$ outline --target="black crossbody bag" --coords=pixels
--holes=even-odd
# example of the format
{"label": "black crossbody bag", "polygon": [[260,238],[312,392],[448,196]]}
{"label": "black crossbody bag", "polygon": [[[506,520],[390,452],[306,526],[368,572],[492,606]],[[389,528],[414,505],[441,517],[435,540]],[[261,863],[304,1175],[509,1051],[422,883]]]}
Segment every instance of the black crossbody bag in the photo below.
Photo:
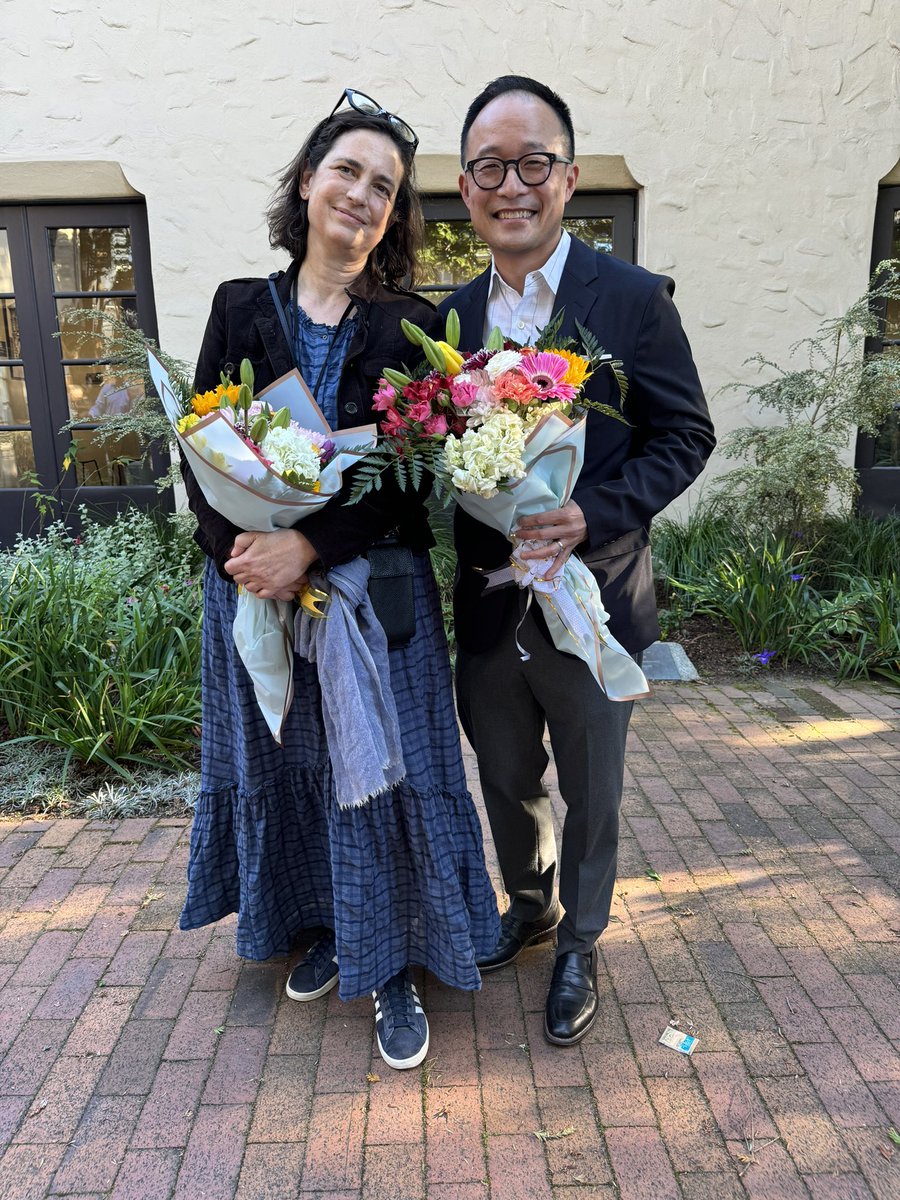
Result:
{"label": "black crossbody bag", "polygon": [[[414,561],[411,549],[400,541],[395,530],[374,542],[366,553],[370,569],[368,592],[375,615],[385,632],[390,649],[408,644],[416,633],[414,594]],[[275,288],[274,276],[270,275],[268,281],[275,308],[295,366],[300,371],[296,347],[286,312]],[[331,351],[341,324],[350,310],[348,306],[336,330],[312,394],[315,401]]]}

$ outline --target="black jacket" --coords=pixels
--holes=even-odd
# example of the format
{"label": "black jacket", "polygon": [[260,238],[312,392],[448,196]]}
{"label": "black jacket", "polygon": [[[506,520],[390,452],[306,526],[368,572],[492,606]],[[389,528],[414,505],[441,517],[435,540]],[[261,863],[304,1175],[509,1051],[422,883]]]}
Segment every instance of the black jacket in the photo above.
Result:
{"label": "black jacket", "polygon": [[[254,387],[257,392],[291,370],[295,366],[266,279],[239,279],[222,283],[216,291],[196,368],[195,389],[201,392],[217,387],[222,371],[236,380],[241,360],[249,358],[254,370]],[[400,318],[408,318],[436,337],[444,325],[431,305],[409,293],[377,287],[369,299],[353,293],[359,315],[358,325],[347,354],[338,389],[338,428],[370,423],[378,416],[370,406],[382,368],[416,364],[422,353],[407,340],[400,329]],[[331,501],[302,520],[302,531],[314,546],[325,569],[365,551],[381,535],[397,527],[402,541],[418,551],[433,545],[421,496],[401,492],[390,472],[383,477],[383,487],[354,505],[344,505],[352,485],[353,471],[344,472],[342,489]],[[207,502],[189,466],[182,459],[182,469],[189,505],[198,522],[196,541],[214,561],[222,578],[232,578],[223,569],[239,529],[214,510]],[[276,290],[283,304],[288,304],[297,270],[297,263],[276,277]]]}
{"label": "black jacket", "polygon": [[[673,281],[596,251],[573,237],[553,311],[566,310],[560,336],[577,337],[576,320],[592,331],[603,349],[622,361],[630,388],[624,412],[632,428],[592,411],[588,414],[584,465],[572,497],[584,512],[589,534],[577,551],[597,577],[613,635],[632,653],[646,648],[659,634],[652,575],[649,538],[651,520],[698,477],[715,444],[711,420],[686,336],[672,300]],[[482,598],[483,578],[474,568],[491,568],[507,561],[512,546],[504,537],[456,508],[455,527],[459,569],[454,601],[457,641],[473,653],[493,645],[510,606],[518,601],[517,588],[506,588]],[[455,306],[461,318],[461,348],[471,350],[483,344],[490,269],[441,304],[441,312]],[[587,395],[601,402],[618,405],[618,394],[611,371],[601,368],[588,382]]]}

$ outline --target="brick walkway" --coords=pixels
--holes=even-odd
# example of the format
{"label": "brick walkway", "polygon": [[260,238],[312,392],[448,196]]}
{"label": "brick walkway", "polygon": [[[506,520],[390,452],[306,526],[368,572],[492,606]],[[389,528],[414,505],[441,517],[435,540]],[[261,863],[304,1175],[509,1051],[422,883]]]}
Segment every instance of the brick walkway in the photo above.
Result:
{"label": "brick walkway", "polygon": [[[166,820],[6,822],[0,826],[0,1195],[9,1200],[61,1195],[76,1200],[304,1199],[309,1200],[594,1200],[738,1200],[896,1200],[900,1195],[900,1151],[888,1131],[900,1127],[900,729],[900,698],[876,689],[762,682],[739,687],[666,684],[636,709],[615,920],[601,941],[601,1018],[584,1044],[568,1050],[550,1048],[541,1037],[542,1010],[552,950],[535,947],[473,997],[426,983],[425,996],[433,1036],[424,1070],[394,1074],[373,1053],[371,1004],[292,1003],[282,989],[292,959],[252,965],[234,957],[231,922],[187,935],[177,931],[188,839],[185,821]],[[671,1019],[700,1038],[692,1059],[657,1044]]]}

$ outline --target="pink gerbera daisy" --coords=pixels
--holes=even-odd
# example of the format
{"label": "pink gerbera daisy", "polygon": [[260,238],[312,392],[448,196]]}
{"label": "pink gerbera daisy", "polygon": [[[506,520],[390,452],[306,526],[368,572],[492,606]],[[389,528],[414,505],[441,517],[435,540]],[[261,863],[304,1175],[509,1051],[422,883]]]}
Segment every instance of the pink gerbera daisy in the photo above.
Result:
{"label": "pink gerbera daisy", "polygon": [[568,371],[568,364],[564,358],[546,351],[523,357],[519,369],[537,389],[541,399],[569,400],[575,397],[575,387],[562,383]]}

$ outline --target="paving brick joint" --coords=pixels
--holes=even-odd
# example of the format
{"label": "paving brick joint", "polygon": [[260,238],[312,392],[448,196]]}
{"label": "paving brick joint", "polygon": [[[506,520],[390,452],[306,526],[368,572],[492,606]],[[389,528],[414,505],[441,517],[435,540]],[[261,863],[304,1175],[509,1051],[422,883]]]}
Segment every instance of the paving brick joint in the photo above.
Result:
{"label": "paving brick joint", "polygon": [[[550,1048],[542,1037],[542,1011],[554,949],[536,946],[472,995],[420,980],[433,1034],[429,1057],[416,1072],[392,1073],[374,1051],[371,1003],[341,1004],[335,993],[306,1005],[285,998],[284,981],[300,952],[258,965],[234,956],[234,919],[186,934],[177,929],[187,855],[189,823],[174,819],[0,821],[0,1200],[297,1200],[857,1200],[900,1200],[900,697],[873,685],[842,686],[761,677],[742,684],[662,683],[636,709],[631,732],[613,920],[600,942],[600,1015],[588,1038],[573,1049]],[[690,1057],[658,1044],[669,1024],[699,1039]],[[548,779],[558,818],[561,808],[552,768]]]}

